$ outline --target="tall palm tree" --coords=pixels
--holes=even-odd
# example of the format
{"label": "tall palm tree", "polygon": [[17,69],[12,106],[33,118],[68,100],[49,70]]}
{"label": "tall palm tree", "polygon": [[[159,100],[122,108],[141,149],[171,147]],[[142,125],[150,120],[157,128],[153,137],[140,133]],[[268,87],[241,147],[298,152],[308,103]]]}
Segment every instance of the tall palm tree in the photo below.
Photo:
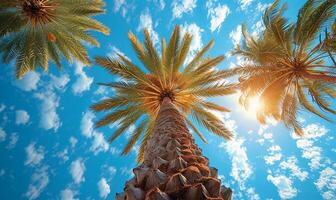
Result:
{"label": "tall palm tree", "polygon": [[[239,79],[241,92],[240,103],[246,106],[249,102],[250,98],[255,96],[259,97],[264,106],[257,112],[257,116],[260,122],[265,123],[266,117],[272,117],[278,120],[282,120],[288,128],[293,128],[298,135],[303,134],[300,124],[297,119],[297,114],[300,109],[304,109],[318,116],[330,121],[322,112],[314,106],[314,102],[321,110],[336,114],[335,110],[331,109],[331,104],[328,100],[336,98],[336,88],[335,90],[336,78],[335,63],[332,62],[332,57],[336,54],[335,47],[332,51],[332,46],[336,42],[328,37],[324,40],[320,38],[323,27],[328,27],[335,20],[336,0],[330,0],[320,1],[312,0],[308,0],[299,12],[296,23],[289,23],[283,14],[286,9],[286,4],[280,7],[279,0],[276,0],[265,12],[263,16],[263,22],[266,28],[258,38],[253,37],[247,31],[244,25],[242,29],[244,39],[242,45],[238,45],[234,51],[234,54],[244,57],[246,62],[243,65],[231,70],[231,73],[240,75]],[[312,101],[308,100],[310,95]]]}
{"label": "tall palm tree", "polygon": [[[96,62],[112,74],[120,76],[123,81],[102,84],[116,89],[115,96],[104,100],[92,106],[93,111],[111,111],[108,115],[97,122],[95,127],[101,127],[113,123],[119,123],[118,128],[109,139],[110,143],[121,135],[134,123],[137,127],[123,150],[122,154],[127,154],[141,137],[143,135],[138,156],[139,166],[133,170],[135,177],[126,183],[123,193],[117,195],[116,199],[227,199],[231,199],[231,190],[223,186],[218,178],[216,169],[208,166],[209,160],[203,156],[201,151],[195,144],[187,125],[206,143],[205,139],[192,121],[196,121],[211,132],[229,140],[232,136],[230,131],[226,129],[223,123],[211,110],[225,112],[230,110],[207,100],[206,97],[211,97],[231,94],[235,91],[234,85],[223,82],[226,71],[214,69],[224,58],[223,56],[213,57],[203,57],[212,46],[214,42],[210,42],[183,68],[188,53],[192,37],[188,32],[181,39],[179,26],[176,26],[167,45],[163,38],[160,55],[155,48],[148,31],[144,30],[145,41],[143,46],[131,31],[129,35],[129,39],[139,59],[143,65],[142,69],[122,54],[118,54],[117,58],[97,57]],[[194,119],[188,119],[189,115]]]}
{"label": "tall palm tree", "polygon": [[0,5],[0,50],[2,53],[2,58],[3,62],[8,63],[14,59],[16,63],[16,78],[21,78],[29,71],[34,70],[38,67],[42,67],[44,71],[48,71],[48,66],[49,60],[53,60],[59,68],[61,65],[61,58],[62,54],[67,60],[75,59],[85,64],[90,64],[86,49],[83,44],[83,41],[95,46],[99,46],[98,41],[87,32],[93,30],[108,34],[109,29],[94,19],[89,17],[104,12],[103,7],[105,3],[101,0],[1,0]]}

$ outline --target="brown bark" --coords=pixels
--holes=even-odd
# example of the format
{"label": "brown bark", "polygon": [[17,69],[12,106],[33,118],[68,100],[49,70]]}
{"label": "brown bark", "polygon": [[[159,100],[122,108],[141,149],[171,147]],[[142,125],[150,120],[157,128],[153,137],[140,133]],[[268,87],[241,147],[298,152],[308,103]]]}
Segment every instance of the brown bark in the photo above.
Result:
{"label": "brown bark", "polygon": [[195,145],[194,140],[188,130],[184,118],[168,97],[163,100],[155,125],[154,132],[148,142],[145,149],[144,162],[133,170],[134,178],[126,183],[123,193],[117,194],[116,200],[171,200],[175,199],[200,200],[226,200],[231,199],[232,192],[231,189],[221,185],[221,181],[218,178],[217,169],[208,166],[208,159],[203,156],[201,150]]}

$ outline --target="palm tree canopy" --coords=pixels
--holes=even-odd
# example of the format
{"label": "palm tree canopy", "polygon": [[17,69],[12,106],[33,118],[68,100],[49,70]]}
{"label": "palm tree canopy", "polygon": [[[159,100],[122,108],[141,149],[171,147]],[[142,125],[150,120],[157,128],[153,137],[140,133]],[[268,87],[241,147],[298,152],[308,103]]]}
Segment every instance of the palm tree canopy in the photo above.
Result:
{"label": "palm tree canopy", "polygon": [[[303,133],[297,118],[298,109],[304,109],[321,117],[327,120],[330,120],[314,106],[314,102],[321,110],[336,114],[335,110],[331,109],[331,105],[328,99],[332,98],[336,98],[336,91],[335,87],[336,79],[336,67],[332,60],[335,55],[335,39],[331,41],[330,37],[335,37],[335,21],[336,0],[319,1],[313,0],[308,0],[299,12],[296,23],[291,23],[282,15],[286,9],[286,5],[280,6],[279,0],[276,0],[265,12],[263,16],[263,21],[265,29],[258,38],[251,36],[246,30],[244,25],[242,29],[244,39],[241,45],[237,46],[233,53],[243,57],[246,61],[243,65],[231,70],[232,73],[240,75],[239,79],[241,92],[240,103],[246,106],[250,98],[256,96],[263,102],[264,107],[257,112],[257,116],[260,122],[265,123],[266,117],[272,117],[278,120],[282,120],[288,128],[293,128],[297,134],[302,135]],[[327,37],[321,39],[322,31],[326,27],[331,27]],[[312,101],[308,100],[310,95]]]}
{"label": "palm tree canopy", "polygon": [[12,60],[16,60],[16,78],[22,78],[24,74],[39,67],[46,71],[48,70],[48,63],[50,59],[55,62],[57,66],[61,67],[61,58],[62,54],[69,61],[75,59],[85,64],[90,64],[86,49],[83,44],[83,41],[95,46],[99,46],[98,41],[87,32],[93,30],[108,34],[109,29],[94,19],[89,17],[104,12],[103,7],[106,4],[101,0],[1,0],[0,5],[0,50],[2,53],[3,62],[8,63]]}
{"label": "palm tree canopy", "polygon": [[[118,128],[108,141],[112,142],[133,124],[137,124],[137,127],[124,149],[123,154],[127,154],[143,133],[139,157],[143,156],[144,146],[152,132],[155,120],[160,108],[160,105],[164,98],[170,98],[173,103],[177,106],[181,113],[186,118],[186,122],[201,139],[206,142],[203,136],[196,128],[192,121],[196,121],[213,133],[228,139],[232,137],[231,133],[224,125],[222,121],[212,111],[228,112],[228,109],[217,104],[206,100],[207,97],[212,97],[232,94],[236,91],[234,85],[223,82],[223,78],[227,76],[227,72],[223,70],[216,70],[216,66],[225,58],[223,56],[211,57],[205,57],[206,52],[213,46],[214,42],[210,42],[194,56],[188,64],[184,65],[187,57],[192,39],[192,35],[187,33],[181,38],[179,26],[176,26],[167,44],[163,38],[162,40],[161,53],[158,53],[150,37],[148,30],[144,29],[145,43],[141,44],[134,34],[130,31],[128,37],[138,58],[143,64],[144,70],[135,64],[122,54],[118,54],[117,58],[103,57],[97,57],[96,62],[112,74],[120,76],[122,81],[107,83],[102,84],[115,89],[115,96],[104,100],[92,106],[93,111],[110,111],[110,113],[96,123],[96,127],[101,127],[113,123],[119,123]],[[192,116],[192,120],[187,118]]]}

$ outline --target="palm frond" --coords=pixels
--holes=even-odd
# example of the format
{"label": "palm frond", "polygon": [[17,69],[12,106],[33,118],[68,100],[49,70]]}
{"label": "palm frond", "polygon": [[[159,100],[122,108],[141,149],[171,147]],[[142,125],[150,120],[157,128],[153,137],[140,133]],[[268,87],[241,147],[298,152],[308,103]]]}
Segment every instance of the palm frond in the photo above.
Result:
{"label": "palm frond", "polygon": [[186,121],[188,125],[189,126],[191,127],[193,131],[197,134],[204,143],[208,143],[207,142],[205,138],[202,133],[198,130],[191,120],[189,120],[186,116]]}
{"label": "palm frond", "polygon": [[132,135],[124,149],[122,153],[122,155],[127,155],[133,147],[137,141],[140,137],[148,122],[149,121],[145,120],[139,125],[138,125],[135,131]]}

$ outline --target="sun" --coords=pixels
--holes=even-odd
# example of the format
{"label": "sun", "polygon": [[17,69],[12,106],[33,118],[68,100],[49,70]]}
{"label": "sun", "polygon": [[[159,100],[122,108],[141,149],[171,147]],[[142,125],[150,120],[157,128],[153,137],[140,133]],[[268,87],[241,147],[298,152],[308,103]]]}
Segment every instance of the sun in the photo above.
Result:
{"label": "sun", "polygon": [[248,103],[246,108],[246,112],[249,117],[251,117],[255,118],[257,113],[258,112],[263,109],[263,104],[259,97],[260,96],[253,96],[255,97],[251,97],[248,99]]}

